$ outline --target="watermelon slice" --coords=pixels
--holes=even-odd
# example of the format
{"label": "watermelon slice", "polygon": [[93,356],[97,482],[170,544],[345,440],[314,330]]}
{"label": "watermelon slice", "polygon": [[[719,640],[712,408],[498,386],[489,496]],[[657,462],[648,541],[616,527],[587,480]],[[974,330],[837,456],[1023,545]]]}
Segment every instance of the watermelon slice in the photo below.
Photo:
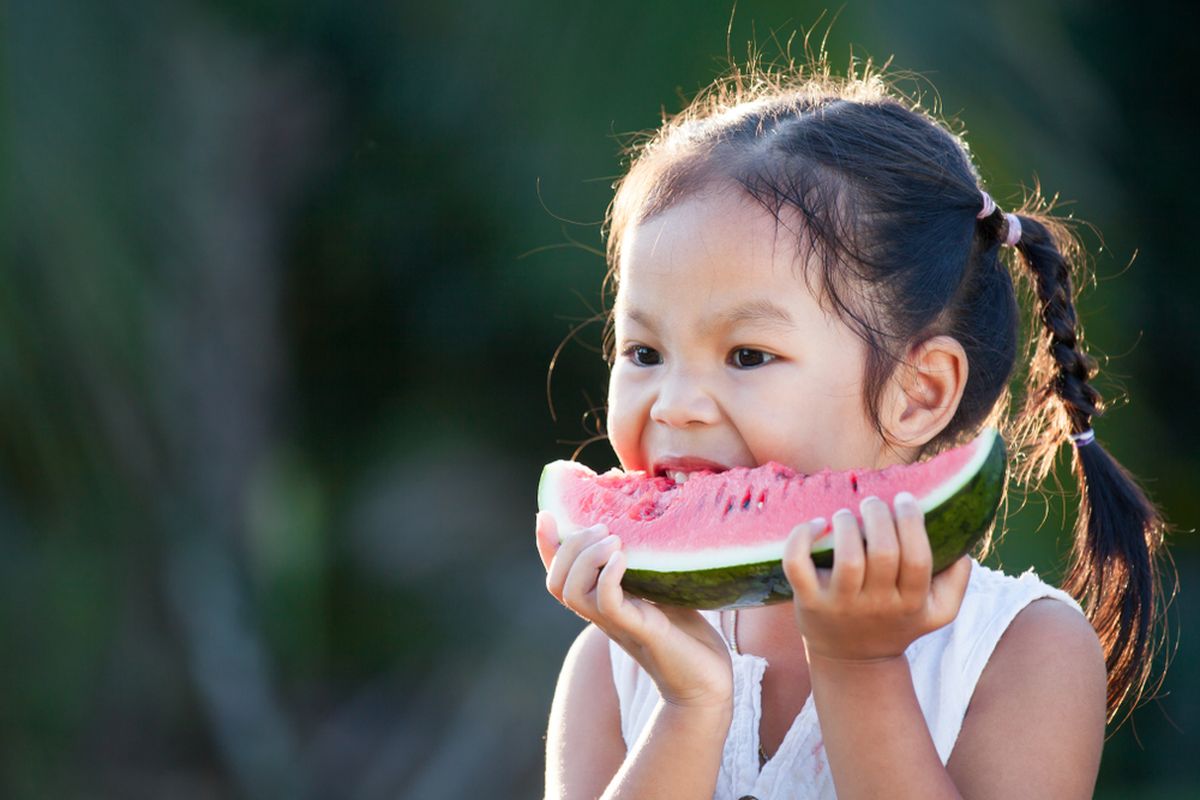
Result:
{"label": "watermelon slice", "polygon": [[[781,564],[785,542],[795,525],[848,508],[858,516],[860,500],[875,494],[891,507],[896,493],[909,491],[923,510],[936,572],[947,567],[977,543],[990,528],[1003,493],[1006,476],[1005,445],[995,428],[988,428],[972,442],[922,462],[874,471],[823,471],[807,476],[773,461],[757,467],[692,473],[685,482],[615,469],[599,475],[577,462],[555,461],[544,467],[538,490],[538,508],[553,513],[560,540],[601,521],[621,539],[628,566],[621,585],[629,593],[658,602],[703,609],[738,608],[785,600],[792,595]],[[825,534],[814,543],[813,558],[820,567],[832,564],[832,535]]]}

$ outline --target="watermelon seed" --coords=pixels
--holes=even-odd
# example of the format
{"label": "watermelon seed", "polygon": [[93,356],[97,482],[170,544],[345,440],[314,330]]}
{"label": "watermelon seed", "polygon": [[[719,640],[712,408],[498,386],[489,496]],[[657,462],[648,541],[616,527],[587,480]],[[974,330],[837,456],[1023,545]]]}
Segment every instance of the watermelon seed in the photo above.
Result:
{"label": "watermelon seed", "polygon": [[742,501],[742,509],[745,510],[749,508],[751,501],[752,492],[750,488],[747,488],[745,495]]}
{"label": "watermelon seed", "polygon": [[849,475],[852,489],[856,494],[858,491],[858,485],[857,476],[852,471]]}
{"label": "watermelon seed", "polygon": [[766,491],[765,489],[760,492],[757,503],[757,508],[761,510],[764,506],[765,501],[766,497]]}
{"label": "watermelon seed", "polygon": [[727,505],[724,513],[727,515],[731,510],[733,506],[733,502],[734,501],[730,500]]}

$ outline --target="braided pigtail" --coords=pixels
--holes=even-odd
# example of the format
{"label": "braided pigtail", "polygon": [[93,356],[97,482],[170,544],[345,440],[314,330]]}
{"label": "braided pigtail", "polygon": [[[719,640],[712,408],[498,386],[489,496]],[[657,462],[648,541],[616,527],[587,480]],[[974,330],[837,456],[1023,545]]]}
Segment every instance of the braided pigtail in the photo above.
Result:
{"label": "braided pigtail", "polygon": [[1096,375],[1096,361],[1080,349],[1071,266],[1081,251],[1073,233],[1057,220],[1040,214],[996,215],[996,225],[1009,231],[1037,300],[1027,398],[1016,423],[1014,440],[1029,457],[1016,468],[1017,481],[1036,485],[1049,474],[1062,443],[1074,441],[1073,469],[1080,487],[1080,503],[1069,567],[1062,586],[1082,604],[1104,648],[1108,678],[1107,700],[1110,723],[1122,707],[1132,712],[1146,691],[1159,641],[1163,596],[1159,561],[1166,556],[1164,545],[1165,519],[1131,475],[1095,439],[1091,420],[1104,412],[1103,400],[1089,381]]}

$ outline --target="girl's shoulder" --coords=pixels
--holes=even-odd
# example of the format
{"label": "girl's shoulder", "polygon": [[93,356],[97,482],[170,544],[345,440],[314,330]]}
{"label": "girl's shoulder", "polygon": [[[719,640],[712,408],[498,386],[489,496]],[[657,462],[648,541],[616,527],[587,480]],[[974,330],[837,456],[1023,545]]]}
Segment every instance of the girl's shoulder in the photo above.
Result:
{"label": "girl's shoulder", "polygon": [[[994,692],[1001,696],[1009,694],[1010,681],[1075,681],[1098,678],[1102,690],[1106,674],[1102,648],[1096,632],[1077,601],[1064,591],[1045,582],[1030,569],[1016,577],[977,564],[973,565],[972,584],[978,578],[974,601],[977,613],[992,615],[999,624],[998,635],[975,691],[974,703]],[[1100,691],[1101,705],[1105,694]]]}
{"label": "girl's shoulder", "polygon": [[[1056,785],[1052,796],[1088,796],[1096,775],[1105,732],[1107,677],[1103,653],[1096,633],[1073,599],[1056,590],[1028,595],[998,636],[970,698],[948,767],[964,796],[970,786],[1007,786],[1019,797],[1030,777],[1003,773],[1016,765],[1049,759],[1052,764],[1073,766],[1049,771],[1043,779]],[[1019,578],[987,576],[983,580],[992,590],[1015,591],[1014,587],[1029,591],[1037,576]]]}
{"label": "girl's shoulder", "polygon": [[982,565],[976,560],[972,558],[972,569],[968,586],[968,596],[986,596],[990,598],[1005,597],[1018,598],[1024,595],[1036,598],[1043,596],[1058,599],[1082,614],[1082,610],[1077,601],[1066,592],[1046,582],[1031,567],[1018,575]]}
{"label": "girl's shoulder", "polygon": [[1076,678],[1099,677],[1103,687],[1105,673],[1103,652],[1097,635],[1078,602],[1066,592],[1045,582],[1031,569],[1016,577],[974,562],[963,611],[991,621],[999,633],[975,692],[976,698],[985,697],[993,687],[1006,681],[1005,676],[1013,675],[1022,680],[1037,680],[1039,675],[1051,675],[1056,672],[1070,674]]}
{"label": "girl's shoulder", "polygon": [[[973,738],[965,725],[983,720],[999,725],[991,716],[1014,714],[1021,705],[1017,698],[1053,694],[1077,676],[1100,676],[1099,711],[1104,713],[1104,667],[1096,636],[1077,602],[1070,595],[1042,580],[1033,570],[1016,576],[972,562],[972,572],[958,613],[952,623],[913,642],[907,652],[915,688],[943,764],[963,746],[960,737]],[[1090,703],[1094,698],[1095,682],[1088,679],[1070,689],[1081,691],[1081,702]],[[1022,683],[1021,692],[1012,693],[1012,682]]]}
{"label": "girl's shoulder", "polygon": [[[935,632],[943,638],[951,637],[961,642],[974,642],[975,647],[984,646],[989,652],[1003,637],[1011,635],[1022,636],[1031,623],[1026,619],[1014,634],[1009,629],[1020,618],[1024,618],[1033,605],[1048,607],[1052,610],[1035,612],[1033,627],[1040,629],[1048,624],[1057,629],[1064,627],[1077,631],[1087,632],[1092,630],[1081,606],[1070,594],[1044,581],[1031,568],[1018,576],[985,566],[972,559],[971,575],[957,616],[947,632]],[[1050,603],[1038,602],[1044,600],[1059,601]]]}

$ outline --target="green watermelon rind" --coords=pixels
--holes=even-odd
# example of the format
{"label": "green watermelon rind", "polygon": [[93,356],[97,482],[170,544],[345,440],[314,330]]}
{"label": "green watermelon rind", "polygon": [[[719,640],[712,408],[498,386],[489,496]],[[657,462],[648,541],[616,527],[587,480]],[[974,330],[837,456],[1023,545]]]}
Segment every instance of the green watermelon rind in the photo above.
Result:
{"label": "green watermelon rind", "polygon": [[[622,580],[622,587],[630,594],[660,603],[709,610],[749,607],[789,600],[792,595],[791,587],[784,574],[781,559],[761,562],[687,571],[663,571],[628,568]],[[939,503],[925,509],[925,527],[931,545],[934,574],[940,572],[971,551],[990,530],[1002,499],[1007,476],[1007,457],[1003,439],[996,434],[977,470]],[[833,553],[830,540],[826,538],[824,546],[814,550],[812,557],[818,567],[832,567]],[[553,487],[543,480],[539,486],[539,507],[556,512]]]}

